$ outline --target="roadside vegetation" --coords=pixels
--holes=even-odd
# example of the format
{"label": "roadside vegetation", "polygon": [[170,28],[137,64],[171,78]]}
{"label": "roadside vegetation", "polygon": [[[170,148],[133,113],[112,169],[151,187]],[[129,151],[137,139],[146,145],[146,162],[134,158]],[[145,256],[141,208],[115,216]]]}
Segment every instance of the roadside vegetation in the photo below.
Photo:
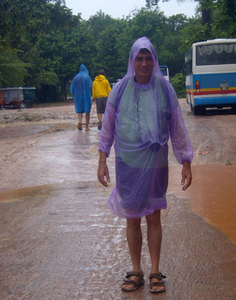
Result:
{"label": "roadside vegetation", "polygon": [[231,38],[236,37],[236,1],[222,0],[195,0],[198,4],[198,10],[194,18],[187,18],[183,13],[167,17],[160,10],[158,6],[159,0],[144,0],[144,8],[132,11],[129,15],[122,18],[116,19],[99,11],[87,20],[83,20],[80,14],[74,16],[71,10],[67,8],[63,0],[52,1],[46,0],[1,0],[0,8],[0,87],[27,86],[36,88],[36,97],[37,103],[66,101],[68,95],[70,83],[74,76],[78,73],[79,67],[82,63],[86,65],[93,80],[97,74],[97,70],[101,68],[105,69],[107,78],[111,83],[123,77],[126,72],[129,51],[134,41],[141,36],[145,36],[149,38],[156,48],[160,64],[168,65],[173,84],[180,98],[185,96],[184,87],[184,77],[181,72],[184,61],[184,54],[193,42],[217,38]]}

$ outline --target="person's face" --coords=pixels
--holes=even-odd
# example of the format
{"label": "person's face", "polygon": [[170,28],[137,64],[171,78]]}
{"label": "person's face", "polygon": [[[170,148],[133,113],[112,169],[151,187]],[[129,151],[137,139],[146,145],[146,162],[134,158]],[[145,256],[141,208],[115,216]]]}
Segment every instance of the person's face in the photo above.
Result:
{"label": "person's face", "polygon": [[154,62],[152,56],[153,55],[149,52],[142,54],[139,50],[139,52],[134,60],[134,68],[136,79],[138,83],[147,83],[150,81],[150,77],[152,73],[153,69]]}

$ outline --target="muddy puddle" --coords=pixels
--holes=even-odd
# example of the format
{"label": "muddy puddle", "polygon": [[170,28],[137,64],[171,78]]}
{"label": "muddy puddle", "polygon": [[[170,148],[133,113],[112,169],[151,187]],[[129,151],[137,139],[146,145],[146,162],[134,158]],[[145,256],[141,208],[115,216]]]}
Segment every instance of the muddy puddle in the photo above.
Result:
{"label": "muddy puddle", "polygon": [[40,202],[47,199],[51,192],[53,191],[54,187],[53,185],[45,185],[43,186],[27,187],[1,193],[0,194],[0,203],[7,203],[20,202],[30,200],[34,200],[35,201],[40,200]]}
{"label": "muddy puddle", "polygon": [[234,165],[227,166],[222,164],[220,165],[192,165],[193,181],[191,187],[185,192],[181,191],[180,183],[180,176],[181,168],[178,166],[170,166],[170,180],[168,193],[173,193],[177,196],[188,200],[188,205],[194,212],[219,229],[236,245],[236,166]]}
{"label": "muddy puddle", "polygon": [[[180,177],[181,167],[178,165],[170,165],[170,173],[168,194],[174,194],[178,197],[188,200],[187,204],[193,212],[202,217],[208,222],[219,228],[236,246],[236,203],[235,199],[236,191],[236,166],[216,165],[192,165],[193,178],[193,182],[191,186],[187,191],[183,192],[180,185]],[[23,201],[31,199],[37,200],[45,200],[54,189],[58,187],[55,185],[35,186],[37,187],[24,188],[6,192],[0,194],[0,203],[7,203]]]}

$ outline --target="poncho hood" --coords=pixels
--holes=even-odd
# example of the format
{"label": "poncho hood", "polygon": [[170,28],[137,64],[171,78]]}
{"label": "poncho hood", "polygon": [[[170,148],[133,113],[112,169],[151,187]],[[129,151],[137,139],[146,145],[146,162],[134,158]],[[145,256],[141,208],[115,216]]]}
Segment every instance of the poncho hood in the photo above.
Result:
{"label": "poncho hood", "polygon": [[[119,82],[115,90],[115,98],[114,105],[117,107],[120,102],[121,96],[122,95],[126,94],[126,91],[131,82],[134,87],[133,96],[134,94],[134,101],[137,102],[139,101],[139,90],[145,90],[151,88],[152,90],[152,97],[154,104],[157,103],[158,109],[158,113],[159,117],[160,117],[160,111],[161,99],[160,90],[162,89],[166,95],[167,103],[172,96],[173,88],[167,80],[165,79],[160,70],[157,53],[153,45],[148,38],[142,37],[135,41],[130,51],[128,65],[127,73]],[[145,49],[149,50],[152,56],[153,60],[153,69],[148,83],[138,83],[135,79],[134,61],[140,49]]]}
{"label": "poncho hood", "polygon": [[[162,76],[159,66],[159,64],[156,51],[154,47],[150,41],[146,37],[142,37],[135,41],[131,49],[129,56],[128,68],[127,73],[125,77],[132,77],[133,80],[136,87],[143,89],[145,89],[149,87],[152,82],[155,75]],[[136,57],[139,51],[144,48],[147,49],[151,52],[153,59],[154,62],[153,69],[150,79],[149,83],[145,84],[141,84],[137,83],[134,79],[135,74],[134,67],[134,60]]]}
{"label": "poncho hood", "polygon": [[95,79],[97,81],[103,81],[105,78],[105,76],[100,74],[101,75],[96,76]]}
{"label": "poncho hood", "polygon": [[85,65],[81,64],[83,65],[80,66],[79,73],[84,73],[89,74],[88,70]]}

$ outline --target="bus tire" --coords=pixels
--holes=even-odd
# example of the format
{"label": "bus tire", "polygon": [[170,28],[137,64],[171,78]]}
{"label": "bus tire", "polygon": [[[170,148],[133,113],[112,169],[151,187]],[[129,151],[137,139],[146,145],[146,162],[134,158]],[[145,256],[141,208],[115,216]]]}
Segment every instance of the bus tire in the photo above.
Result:
{"label": "bus tire", "polygon": [[199,115],[199,107],[196,106],[191,108],[193,108],[193,114],[195,115]]}
{"label": "bus tire", "polygon": [[194,115],[205,115],[205,113],[206,111],[204,106],[195,106],[194,105],[193,110]]}
{"label": "bus tire", "polygon": [[204,106],[203,106],[199,108],[199,114],[201,115],[205,115],[206,110]]}
{"label": "bus tire", "polygon": [[236,104],[232,106],[232,113],[235,114],[236,114]]}

